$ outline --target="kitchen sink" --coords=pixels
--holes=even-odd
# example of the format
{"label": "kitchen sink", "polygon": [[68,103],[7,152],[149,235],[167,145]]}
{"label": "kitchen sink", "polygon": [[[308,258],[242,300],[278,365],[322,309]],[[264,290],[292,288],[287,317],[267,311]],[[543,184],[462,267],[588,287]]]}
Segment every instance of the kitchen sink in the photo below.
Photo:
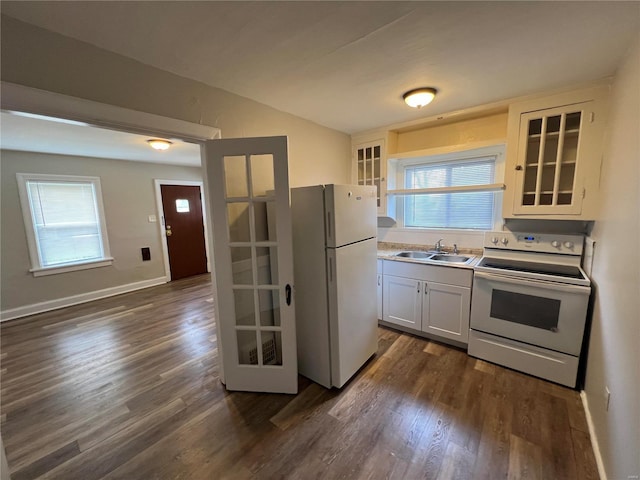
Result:
{"label": "kitchen sink", "polygon": [[467,264],[474,260],[475,256],[439,253],[431,251],[405,251],[395,254],[396,257],[409,258],[421,261],[444,263]]}
{"label": "kitchen sink", "polygon": [[432,254],[426,253],[428,252],[418,251],[402,251],[394,256],[406,258],[425,259],[429,258]]}
{"label": "kitchen sink", "polygon": [[456,263],[460,263],[465,264],[470,262],[475,257],[469,256],[450,254],[437,254],[430,257],[429,260],[439,262]]}

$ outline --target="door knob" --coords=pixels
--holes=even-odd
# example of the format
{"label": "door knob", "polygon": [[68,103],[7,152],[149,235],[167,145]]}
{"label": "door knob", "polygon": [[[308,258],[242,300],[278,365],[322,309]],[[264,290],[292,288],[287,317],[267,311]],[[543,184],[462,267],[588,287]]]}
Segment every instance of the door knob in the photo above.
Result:
{"label": "door knob", "polygon": [[171,226],[167,225],[166,228],[166,236],[168,237],[172,235],[172,233]]}

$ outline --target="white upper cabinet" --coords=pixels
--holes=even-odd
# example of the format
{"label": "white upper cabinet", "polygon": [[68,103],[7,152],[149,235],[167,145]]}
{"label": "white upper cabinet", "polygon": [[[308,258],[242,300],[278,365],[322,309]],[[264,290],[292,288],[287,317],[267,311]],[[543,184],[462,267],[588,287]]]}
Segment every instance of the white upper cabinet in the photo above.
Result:
{"label": "white upper cabinet", "polygon": [[386,158],[385,141],[382,137],[378,139],[361,142],[354,138],[353,147],[353,166],[352,171],[353,183],[360,185],[372,185],[376,186],[377,194],[377,214],[380,216],[386,215]]}
{"label": "white upper cabinet", "polygon": [[506,188],[503,207],[504,218],[534,218],[590,220],[595,218],[598,199],[598,189],[602,151],[602,142],[605,119],[604,98],[606,91],[600,88],[580,91],[512,104],[509,110],[507,161],[505,178]]}

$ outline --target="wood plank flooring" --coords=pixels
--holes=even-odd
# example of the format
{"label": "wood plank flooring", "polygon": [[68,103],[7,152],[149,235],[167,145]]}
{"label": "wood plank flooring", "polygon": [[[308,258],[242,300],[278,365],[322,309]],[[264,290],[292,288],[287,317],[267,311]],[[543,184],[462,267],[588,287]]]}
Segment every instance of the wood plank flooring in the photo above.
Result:
{"label": "wood plank flooring", "polygon": [[227,392],[220,383],[210,281],[207,275],[1,324],[1,431],[13,480],[34,479],[195,479],[508,479],[581,480],[598,478],[584,414],[577,392],[472,358],[460,350],[388,329],[379,329],[379,352],[342,391],[327,390],[301,377],[298,396]]}

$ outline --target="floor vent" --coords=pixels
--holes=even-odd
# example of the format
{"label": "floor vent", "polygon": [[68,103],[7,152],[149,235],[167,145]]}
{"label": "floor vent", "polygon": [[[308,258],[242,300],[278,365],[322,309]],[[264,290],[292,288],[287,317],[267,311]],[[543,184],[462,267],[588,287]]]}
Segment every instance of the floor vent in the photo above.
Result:
{"label": "floor vent", "polygon": [[[262,343],[263,363],[265,365],[273,365],[277,364],[277,350],[275,338],[271,337]],[[241,363],[243,364],[258,365],[258,356],[257,347],[255,343],[251,346],[246,346],[241,349]]]}

